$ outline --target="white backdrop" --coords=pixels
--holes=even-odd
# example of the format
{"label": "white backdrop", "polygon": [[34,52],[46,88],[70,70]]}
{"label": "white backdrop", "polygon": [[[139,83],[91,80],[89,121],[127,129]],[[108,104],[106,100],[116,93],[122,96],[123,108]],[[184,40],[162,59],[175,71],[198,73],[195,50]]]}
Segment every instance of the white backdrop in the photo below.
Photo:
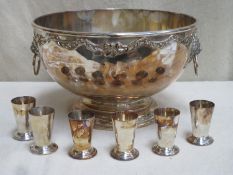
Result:
{"label": "white backdrop", "polygon": [[166,10],[190,14],[198,19],[199,35],[203,50],[199,58],[199,63],[200,65],[198,78],[194,76],[193,69],[191,63],[185,70],[180,80],[233,80],[233,0],[149,0],[67,0],[0,0],[0,81],[52,81],[42,67],[39,77],[33,75],[31,63],[32,58],[32,54],[29,49],[32,41],[32,31],[31,22],[34,18],[44,14],[60,11],[85,9],[102,8],[112,7],[117,8],[140,8]]}

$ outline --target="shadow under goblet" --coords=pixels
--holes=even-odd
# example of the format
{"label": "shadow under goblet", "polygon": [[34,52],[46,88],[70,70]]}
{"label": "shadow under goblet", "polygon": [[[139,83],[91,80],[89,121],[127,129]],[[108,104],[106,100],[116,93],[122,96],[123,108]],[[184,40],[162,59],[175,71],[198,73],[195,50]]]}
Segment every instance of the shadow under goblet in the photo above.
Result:
{"label": "shadow under goblet", "polygon": [[209,130],[211,122],[211,120],[214,109],[215,104],[213,102],[205,100],[196,100],[190,102],[191,121],[192,123],[192,135],[187,138],[187,141],[192,144],[199,146],[206,146],[211,144],[215,141],[214,140],[210,135],[209,137]]}
{"label": "shadow under goblet", "polygon": [[111,156],[116,159],[119,160],[127,161],[128,160],[132,160],[138,157],[139,156],[139,152],[135,147],[134,149],[135,130],[136,128],[138,115],[135,113],[127,111],[123,111],[125,112],[117,112],[113,117],[112,119],[113,127],[115,134],[117,146],[111,151]]}
{"label": "shadow under goblet", "polygon": [[31,108],[35,107],[36,101],[37,100],[33,97],[29,96],[23,96],[21,97],[17,97],[11,100],[12,105],[14,113],[15,118],[16,120],[17,128],[13,135],[13,138],[19,141],[28,141],[33,139],[33,135],[29,124],[29,115],[28,113]]}
{"label": "shadow under goblet", "polygon": [[32,108],[29,112],[30,116],[29,121],[33,132],[34,138],[34,143],[30,145],[30,151],[35,154],[41,155],[45,155],[50,154],[56,151],[58,148],[57,144],[53,143],[51,143],[51,138],[53,123],[55,111],[53,108],[49,107],[34,107],[36,108]]}
{"label": "shadow under goblet", "polygon": [[179,148],[175,145],[174,144],[176,136],[177,129],[179,120],[179,117],[180,111],[174,108],[158,108],[154,111],[155,117],[155,121],[158,125],[158,143],[152,147],[152,151],[157,154],[163,156],[172,156],[177,154],[178,152],[179,154]]}
{"label": "shadow under goblet", "polygon": [[75,110],[77,111],[70,112],[68,115],[71,131],[72,136],[74,144],[70,151],[69,150],[69,155],[73,158],[82,160],[89,159],[93,157],[97,154],[97,150],[93,147],[91,145],[92,134],[94,123],[95,118],[94,113],[91,112],[87,110]]}

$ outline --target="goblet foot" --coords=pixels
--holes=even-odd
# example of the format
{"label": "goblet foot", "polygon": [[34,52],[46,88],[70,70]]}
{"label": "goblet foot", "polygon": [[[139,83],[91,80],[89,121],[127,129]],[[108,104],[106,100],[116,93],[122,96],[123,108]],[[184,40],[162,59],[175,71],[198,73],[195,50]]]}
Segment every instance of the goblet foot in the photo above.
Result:
{"label": "goblet foot", "polygon": [[38,146],[34,144],[30,145],[30,151],[35,154],[41,155],[45,155],[50,154],[56,152],[57,148],[58,150],[58,145],[54,143],[49,144],[51,145],[45,146]]}
{"label": "goblet foot", "polygon": [[13,135],[13,137],[15,140],[22,141],[28,141],[33,139],[33,135],[32,132],[21,133],[17,131],[15,131]]}
{"label": "goblet foot", "polygon": [[171,148],[165,148],[158,146],[160,145],[155,145],[152,147],[152,151],[156,154],[160,155],[161,156],[171,156],[175,155],[179,153],[179,148],[176,146],[175,145]]}
{"label": "goblet foot", "polygon": [[134,112],[138,114],[137,126],[138,128],[146,126],[151,124],[154,123],[154,115],[153,113],[154,109],[158,107],[157,103],[150,97],[146,97],[148,98],[136,99],[128,101],[124,101],[108,100],[107,101],[102,99],[95,100],[84,98],[80,101],[74,104],[73,106],[73,110],[76,108],[86,108],[90,110],[95,113],[95,126],[94,124],[95,129],[108,130],[112,130],[112,118],[113,114],[117,111],[121,111],[128,110],[132,112]]}
{"label": "goblet foot", "polygon": [[73,148],[69,151],[69,155],[73,158],[75,159],[84,160],[92,158],[95,156],[96,156],[97,152],[96,148],[93,147],[87,150],[79,151],[78,151]]}
{"label": "goblet foot", "polygon": [[192,135],[193,136],[189,136],[187,139],[188,142],[194,145],[201,146],[206,146],[211,144],[215,141],[214,140],[211,136],[197,137],[196,137]]}
{"label": "goblet foot", "polygon": [[116,147],[111,151],[111,156],[115,159],[123,161],[127,161],[132,160],[138,157],[139,155],[139,151],[135,148],[129,151],[124,152],[118,151]]}

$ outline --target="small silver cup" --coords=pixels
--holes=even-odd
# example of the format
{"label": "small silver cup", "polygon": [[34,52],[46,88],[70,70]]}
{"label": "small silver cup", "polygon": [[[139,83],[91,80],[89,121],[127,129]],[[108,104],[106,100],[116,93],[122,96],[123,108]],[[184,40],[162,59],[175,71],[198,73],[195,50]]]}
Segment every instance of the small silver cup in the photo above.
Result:
{"label": "small silver cup", "polygon": [[21,97],[17,97],[12,99],[11,101],[16,121],[17,128],[13,135],[13,138],[20,141],[26,141],[31,140],[33,139],[33,135],[29,124],[29,113],[28,115],[29,110],[33,107],[35,107],[36,101],[37,100],[33,97],[29,96],[23,96]]}
{"label": "small silver cup", "polygon": [[179,154],[179,148],[175,145],[174,144],[176,136],[179,119],[180,111],[174,108],[157,108],[154,112],[155,117],[155,121],[158,125],[158,143],[156,144],[152,147],[152,151],[157,154],[163,156],[172,156],[177,154],[178,152]]}
{"label": "small silver cup", "polygon": [[211,122],[211,120],[214,109],[215,104],[213,102],[205,100],[196,100],[190,102],[191,121],[192,125],[192,135],[187,138],[187,141],[192,144],[199,146],[206,146],[211,144],[215,141],[214,140],[210,135],[209,137],[209,130]]}
{"label": "small silver cup", "polygon": [[51,143],[51,138],[53,123],[55,111],[53,108],[49,107],[34,107],[36,108],[32,108],[29,112],[29,118],[30,126],[31,126],[34,138],[34,143],[30,145],[30,151],[35,154],[42,155],[50,154],[56,151],[58,148],[57,144],[53,143]]}
{"label": "small silver cup", "polygon": [[138,157],[139,155],[139,151],[135,148],[134,147],[135,131],[137,124],[137,120],[138,116],[136,113],[127,111],[121,111],[123,112],[118,112],[112,117],[113,129],[115,132],[116,141],[117,145],[115,147],[111,152],[111,156],[116,159],[125,161],[132,160]]}
{"label": "small silver cup", "polygon": [[73,146],[69,152],[69,154],[72,158],[77,159],[83,160],[93,158],[97,153],[97,149],[91,146],[92,133],[94,124],[95,116],[91,111],[85,110],[75,110],[77,111],[70,112],[68,115],[70,126],[72,136],[74,145]]}

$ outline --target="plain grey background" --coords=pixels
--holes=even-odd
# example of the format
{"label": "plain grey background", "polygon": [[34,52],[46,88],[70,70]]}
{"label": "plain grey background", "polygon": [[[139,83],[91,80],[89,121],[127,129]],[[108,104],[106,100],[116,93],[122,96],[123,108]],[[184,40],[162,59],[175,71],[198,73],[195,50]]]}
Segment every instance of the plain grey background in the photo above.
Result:
{"label": "plain grey background", "polygon": [[0,81],[52,81],[42,66],[39,76],[34,76],[32,70],[32,54],[29,49],[32,41],[32,30],[31,23],[33,19],[43,14],[61,11],[100,8],[139,8],[165,10],[189,14],[197,18],[198,24],[199,35],[202,46],[202,51],[199,57],[199,77],[195,77],[194,74],[192,64],[187,67],[179,80],[233,80],[233,0],[116,0],[118,1],[112,0],[0,0],[0,74]]}

